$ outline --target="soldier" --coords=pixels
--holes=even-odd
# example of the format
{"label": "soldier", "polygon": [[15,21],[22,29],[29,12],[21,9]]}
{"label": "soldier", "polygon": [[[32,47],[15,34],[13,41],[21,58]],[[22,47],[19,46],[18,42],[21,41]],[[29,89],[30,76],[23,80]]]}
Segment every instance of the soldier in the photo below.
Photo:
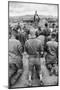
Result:
{"label": "soldier", "polygon": [[34,21],[38,20],[39,22],[39,17],[37,13],[37,11],[35,11],[34,20]]}
{"label": "soldier", "polygon": [[26,39],[27,40],[28,39],[29,31],[22,31],[18,33],[18,39],[21,43],[23,47],[24,47]]}
{"label": "soldier", "polygon": [[42,27],[38,26],[38,29],[35,33],[35,34],[37,38],[40,34],[41,36],[42,30],[41,32],[41,28]]}
{"label": "soldier", "polygon": [[45,45],[47,41],[50,40],[51,36],[49,35],[51,35],[51,31],[48,26],[48,23],[45,23],[45,28],[41,31],[41,35],[45,36]]}
{"label": "soldier", "polygon": [[33,71],[36,70],[37,77],[40,79],[40,55],[42,51],[43,53],[42,44],[41,46],[41,42],[38,38],[37,40],[34,36],[34,38],[32,38],[26,41],[25,44],[25,50],[29,56],[29,61],[28,59],[29,63],[29,79],[30,83],[32,79],[33,81]]}
{"label": "soldier", "polygon": [[17,30],[18,28],[21,32],[21,27],[19,22],[18,21]]}
{"label": "soldier", "polygon": [[11,86],[15,84],[17,79],[18,79],[18,78],[22,73],[23,64],[22,61],[22,53],[23,49],[21,43],[17,40],[16,39],[16,33],[13,29],[12,34],[11,40],[10,38],[9,40],[9,49],[8,53],[9,57],[9,63],[8,61],[9,65],[9,86],[11,89]]}
{"label": "soldier", "polygon": [[40,19],[37,13],[37,11],[35,11],[34,20],[35,26],[38,26],[38,23]]}
{"label": "soldier", "polygon": [[52,25],[53,33],[55,30],[55,23],[53,23]]}
{"label": "soldier", "polygon": [[45,23],[45,27],[42,32],[43,35],[47,37],[49,36],[51,32],[49,28],[48,29],[48,25],[49,24]]}
{"label": "soldier", "polygon": [[49,69],[52,70],[52,68],[54,65],[55,63],[57,65],[58,62],[57,57],[58,47],[58,43],[54,40],[56,40],[56,34],[54,33],[52,33],[52,34],[51,38],[52,36],[51,40],[46,43],[47,47],[46,46],[47,52],[47,54],[45,58],[46,60],[46,64]]}

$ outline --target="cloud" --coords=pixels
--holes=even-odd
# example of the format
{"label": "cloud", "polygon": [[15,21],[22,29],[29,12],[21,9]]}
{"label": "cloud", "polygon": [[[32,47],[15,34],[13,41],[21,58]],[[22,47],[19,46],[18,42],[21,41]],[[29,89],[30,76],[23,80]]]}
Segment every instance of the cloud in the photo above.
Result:
{"label": "cloud", "polygon": [[38,4],[26,3],[22,3],[10,2],[9,5],[9,16],[20,16],[30,14],[30,15],[34,14],[35,10],[37,10],[39,15],[46,15],[57,16],[58,12],[57,14],[58,9],[57,5],[53,5],[43,4]]}

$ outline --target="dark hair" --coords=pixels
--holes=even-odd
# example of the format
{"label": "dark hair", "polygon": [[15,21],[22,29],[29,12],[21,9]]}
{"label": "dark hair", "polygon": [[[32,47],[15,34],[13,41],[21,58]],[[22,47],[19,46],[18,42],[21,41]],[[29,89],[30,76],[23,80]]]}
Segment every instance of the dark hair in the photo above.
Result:
{"label": "dark hair", "polygon": [[13,28],[12,33],[12,35],[16,36],[14,37],[17,38],[18,32],[15,28]]}
{"label": "dark hair", "polygon": [[58,28],[58,25],[56,25],[56,28]]}
{"label": "dark hair", "polygon": [[56,37],[56,33],[53,32],[51,35],[53,39],[54,38]]}
{"label": "dark hair", "polygon": [[38,30],[41,30],[41,27],[39,25]]}
{"label": "dark hair", "polygon": [[54,22],[52,25],[53,29],[55,25],[55,24]]}
{"label": "dark hair", "polygon": [[45,23],[45,27],[48,27],[48,25],[49,24]]}

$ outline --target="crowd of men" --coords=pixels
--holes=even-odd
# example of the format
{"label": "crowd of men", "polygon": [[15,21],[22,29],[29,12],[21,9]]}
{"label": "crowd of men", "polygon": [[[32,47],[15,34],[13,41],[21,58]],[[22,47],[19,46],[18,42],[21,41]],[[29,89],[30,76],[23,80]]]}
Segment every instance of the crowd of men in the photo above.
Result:
{"label": "crowd of men", "polygon": [[[52,24],[52,32],[50,29],[48,23],[45,23],[45,28],[42,29],[39,25],[37,29],[35,29],[32,25],[30,29],[27,29],[25,25],[21,30],[21,28],[19,24],[18,23],[17,27],[16,27],[12,29],[9,25],[9,53],[8,51],[9,57],[9,77],[8,75],[9,79],[9,88],[13,87],[11,88],[13,88],[16,84],[18,88],[17,82],[18,84],[19,82],[19,87],[25,87],[34,86],[33,82],[34,83],[35,82],[35,86],[40,86],[51,85],[58,85],[58,26],[57,26],[54,24]],[[36,80],[38,79],[39,81],[34,81],[36,78]],[[25,75],[24,73],[25,71]],[[37,82],[37,85],[36,84]]]}

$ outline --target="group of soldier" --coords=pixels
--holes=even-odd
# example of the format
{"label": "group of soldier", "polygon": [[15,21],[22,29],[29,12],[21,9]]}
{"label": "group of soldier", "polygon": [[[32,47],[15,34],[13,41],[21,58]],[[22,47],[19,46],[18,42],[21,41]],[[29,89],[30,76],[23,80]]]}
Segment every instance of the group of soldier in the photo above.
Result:
{"label": "group of soldier", "polygon": [[[50,29],[47,22],[46,24],[45,22],[45,27],[44,29],[40,29],[42,28],[38,26],[37,30],[36,28],[35,30],[32,26],[29,31],[29,29],[28,29],[24,26],[22,30],[19,25],[18,27],[17,25],[17,28],[13,28],[9,34],[10,34],[9,37],[9,50],[8,54],[9,58],[9,77],[8,75],[9,81],[9,88],[13,87],[13,86],[18,83],[17,82],[21,81],[19,86],[22,87],[34,86],[33,85],[33,83],[32,83],[35,78],[39,80],[39,85],[37,86],[52,85],[58,85],[58,26],[57,26],[54,28],[53,29],[54,25],[53,23],[52,28],[52,32]],[[21,78],[24,79],[22,83]],[[26,75],[26,77],[24,75],[23,77],[23,74]],[[24,82],[26,83],[25,84],[23,84]],[[37,82],[38,81],[34,82],[37,83]],[[26,78],[25,79],[24,78],[25,77]],[[25,81],[25,80],[26,79],[26,82]],[[25,74],[24,73],[25,71]]]}

